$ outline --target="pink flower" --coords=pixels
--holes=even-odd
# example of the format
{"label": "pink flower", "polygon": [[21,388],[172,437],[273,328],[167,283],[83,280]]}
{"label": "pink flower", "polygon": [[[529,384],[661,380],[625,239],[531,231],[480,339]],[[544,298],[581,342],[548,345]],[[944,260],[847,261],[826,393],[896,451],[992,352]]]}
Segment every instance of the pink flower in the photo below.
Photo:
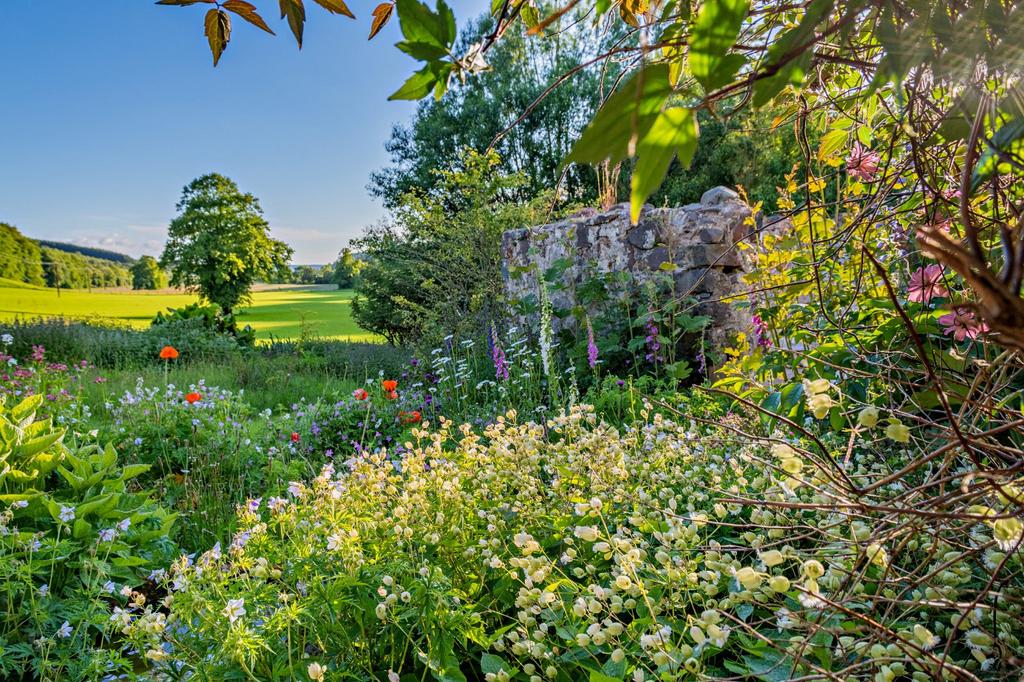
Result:
{"label": "pink flower", "polygon": [[908,297],[911,302],[927,303],[935,296],[948,297],[948,292],[942,284],[943,267],[937,264],[933,264],[925,267],[918,268],[911,276],[908,288]]}
{"label": "pink flower", "polygon": [[859,142],[855,142],[847,162],[847,170],[852,177],[868,182],[874,180],[879,168],[880,154],[862,147]]}
{"label": "pink flower", "polygon": [[979,335],[989,331],[987,324],[977,319],[975,312],[963,307],[958,307],[951,312],[938,318],[938,322],[944,327],[943,331],[945,335],[953,334],[955,340],[962,341],[967,338],[974,339]]}

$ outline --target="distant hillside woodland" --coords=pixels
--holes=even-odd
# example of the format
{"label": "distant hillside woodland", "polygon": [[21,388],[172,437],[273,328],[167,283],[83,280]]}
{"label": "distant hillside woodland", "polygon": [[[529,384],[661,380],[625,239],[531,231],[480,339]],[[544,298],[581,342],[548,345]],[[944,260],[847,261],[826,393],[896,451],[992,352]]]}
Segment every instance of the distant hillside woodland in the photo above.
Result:
{"label": "distant hillside woodland", "polygon": [[[38,242],[22,235],[16,227],[0,222],[0,277],[33,285],[67,288],[114,287],[133,287],[133,278],[130,266],[133,261],[127,256],[98,249],[92,249],[53,242]],[[104,253],[107,257],[95,257]]]}

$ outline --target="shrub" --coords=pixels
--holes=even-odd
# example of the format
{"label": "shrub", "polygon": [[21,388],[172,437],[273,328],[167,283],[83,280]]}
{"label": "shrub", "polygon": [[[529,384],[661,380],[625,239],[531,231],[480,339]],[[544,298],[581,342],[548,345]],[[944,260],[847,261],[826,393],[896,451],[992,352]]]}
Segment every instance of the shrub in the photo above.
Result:
{"label": "shrub", "polygon": [[67,363],[78,362],[84,359],[97,366],[107,368],[135,368],[148,366],[159,362],[158,353],[163,346],[172,345],[180,351],[183,360],[222,360],[238,354],[241,348],[238,342],[228,335],[211,333],[202,322],[195,320],[181,320],[145,330],[138,330],[126,327],[51,319],[35,319],[0,323],[0,333],[9,334],[14,338],[8,352],[20,358],[31,354],[33,346],[44,346],[50,360]]}
{"label": "shrub", "polygon": [[251,347],[256,344],[255,330],[249,325],[239,329],[236,316],[229,312],[223,312],[218,306],[211,304],[205,305],[198,303],[193,303],[181,308],[170,308],[165,312],[158,312],[152,323],[153,327],[161,328],[183,323],[197,326],[208,331],[212,335],[219,334],[232,336],[240,345]]}
{"label": "shrub", "polygon": [[[169,627],[154,633],[148,624],[158,613],[151,609],[126,617],[126,631],[139,648],[153,652],[155,672],[219,679],[242,675],[257,678],[467,680],[689,679],[704,675],[790,679],[848,666],[885,680],[953,678],[956,670],[998,670],[1024,651],[1018,633],[1022,600],[1020,530],[1007,534],[994,517],[967,518],[959,532],[919,545],[912,534],[878,541],[871,528],[883,518],[843,519],[836,481],[796,444],[726,446],[728,430],[699,434],[657,415],[622,432],[600,422],[585,408],[544,423],[517,424],[512,413],[475,436],[468,427],[416,430],[401,461],[382,451],[337,468],[329,465],[309,484],[293,483],[287,496],[252,500],[238,509],[239,530],[229,546],[176,562],[169,576]],[[1013,566],[998,592],[972,598],[989,578],[991,561]],[[747,499],[789,500],[789,512],[743,503]],[[913,585],[910,575],[922,569],[934,576],[927,593]],[[960,553],[965,542],[977,552]]]}
{"label": "shrub", "polygon": [[46,679],[85,679],[111,673],[123,664],[109,621],[110,604],[116,599],[142,605],[147,599],[137,590],[151,570],[165,565],[174,552],[167,535],[174,520],[144,492],[129,492],[126,483],[146,470],[146,465],[119,466],[114,448],[95,445],[65,446],[65,431],[54,427],[50,419],[37,419],[37,411],[45,398],[37,394],[12,405],[0,394],[0,490],[0,635],[5,653],[0,659],[0,673],[6,676],[30,675]]}

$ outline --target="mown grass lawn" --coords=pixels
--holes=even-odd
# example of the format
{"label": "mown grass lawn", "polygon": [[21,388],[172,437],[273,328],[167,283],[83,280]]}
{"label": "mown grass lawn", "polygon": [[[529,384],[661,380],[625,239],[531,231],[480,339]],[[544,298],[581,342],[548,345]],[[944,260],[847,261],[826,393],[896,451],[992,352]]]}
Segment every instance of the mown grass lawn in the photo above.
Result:
{"label": "mown grass lawn", "polygon": [[[60,317],[68,319],[122,323],[138,328],[147,327],[157,312],[172,307],[182,307],[196,300],[194,295],[170,291],[157,292],[62,290],[21,286],[12,286],[0,281],[0,320],[51,318]],[[322,287],[260,289],[254,293],[252,305],[239,310],[240,323],[253,325],[260,339],[278,338],[283,340],[299,338],[305,326],[310,334],[325,338],[360,340],[373,340],[375,336],[357,327],[351,316],[352,290],[333,290]]]}

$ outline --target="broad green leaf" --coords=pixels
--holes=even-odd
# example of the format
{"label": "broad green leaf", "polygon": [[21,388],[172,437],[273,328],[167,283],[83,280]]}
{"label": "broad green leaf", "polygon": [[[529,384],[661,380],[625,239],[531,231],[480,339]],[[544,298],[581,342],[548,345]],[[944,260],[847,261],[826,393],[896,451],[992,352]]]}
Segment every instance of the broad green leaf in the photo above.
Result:
{"label": "broad green leaf", "polygon": [[281,18],[287,18],[288,23],[291,30],[296,39],[299,48],[301,49],[302,45],[303,33],[305,18],[305,10],[302,0],[279,0],[279,4],[281,12]]}
{"label": "broad green leaf", "polygon": [[486,674],[490,673],[497,674],[503,670],[507,673],[511,673],[513,669],[504,659],[498,656],[484,652],[481,656],[481,671]]}
{"label": "broad green leaf", "polygon": [[975,168],[972,180],[972,190],[977,188],[984,182],[996,174],[1002,174],[1009,173],[1014,166],[1010,163],[1010,159],[1016,161],[1017,167],[1024,164],[1024,117],[1017,117],[1002,125],[992,138],[990,147],[984,152]]}
{"label": "broad green leaf", "polygon": [[151,465],[147,464],[132,464],[124,467],[121,476],[122,480],[129,480],[145,472],[151,468]]}
{"label": "broad green leaf", "polygon": [[702,6],[692,29],[689,46],[689,67],[692,74],[708,92],[728,84],[745,61],[741,55],[728,53],[738,36],[740,29],[749,9],[749,0],[706,0]]}
{"label": "broad green leaf", "polygon": [[390,96],[388,100],[416,100],[421,99],[433,91],[438,98],[447,87],[447,82],[453,66],[450,62],[431,62],[415,73],[403,84],[401,88]]}
{"label": "broad green leaf", "polygon": [[678,156],[681,165],[688,168],[696,150],[698,134],[697,119],[691,110],[683,107],[671,107],[660,113],[655,119],[650,128],[640,141],[637,150],[637,162],[631,178],[631,219],[636,224],[645,200],[659,187],[666,174],[673,159]]}
{"label": "broad green leaf", "polygon": [[670,95],[669,66],[662,64],[645,66],[637,71],[610,96],[599,110],[574,146],[565,162],[600,163],[606,159],[616,164],[635,154],[638,141],[645,136]]}
{"label": "broad green leaf", "polygon": [[340,14],[355,19],[355,15],[351,12],[346,3],[342,0],[313,0],[319,5],[330,12],[336,14]]}
{"label": "broad green leaf", "polygon": [[248,22],[273,35],[274,33],[258,13],[255,6],[244,0],[225,0],[221,7],[236,14]]}
{"label": "broad green leaf", "polygon": [[403,36],[410,43],[421,43],[433,45],[447,53],[454,40],[453,31],[449,26],[449,19],[454,22],[454,17],[451,12],[443,2],[438,3],[439,13],[433,12],[424,4],[416,0],[397,0],[396,7]]}
{"label": "broad green leaf", "polygon": [[434,61],[442,59],[448,55],[447,49],[438,46],[432,43],[405,41],[401,41],[395,45],[400,50],[420,61]]}
{"label": "broad green leaf", "polygon": [[400,88],[388,98],[391,100],[417,100],[421,99],[430,93],[436,83],[436,77],[428,65],[410,76]]}
{"label": "broad green leaf", "polygon": [[819,161],[824,160],[830,157],[836,152],[845,147],[849,137],[849,133],[845,130],[833,130],[823,136],[820,143],[817,156]]}

